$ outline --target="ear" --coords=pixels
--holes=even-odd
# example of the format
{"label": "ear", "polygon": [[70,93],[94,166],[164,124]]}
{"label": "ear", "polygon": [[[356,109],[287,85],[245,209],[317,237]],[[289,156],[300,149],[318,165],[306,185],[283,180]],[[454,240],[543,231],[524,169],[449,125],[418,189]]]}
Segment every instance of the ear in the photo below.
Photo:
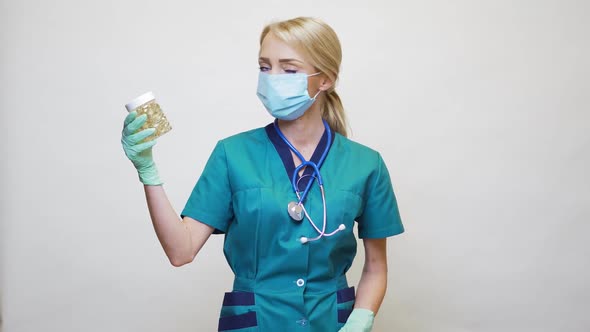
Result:
{"label": "ear", "polygon": [[326,91],[330,89],[333,85],[333,81],[326,76],[327,75],[322,75],[319,89],[322,91]]}

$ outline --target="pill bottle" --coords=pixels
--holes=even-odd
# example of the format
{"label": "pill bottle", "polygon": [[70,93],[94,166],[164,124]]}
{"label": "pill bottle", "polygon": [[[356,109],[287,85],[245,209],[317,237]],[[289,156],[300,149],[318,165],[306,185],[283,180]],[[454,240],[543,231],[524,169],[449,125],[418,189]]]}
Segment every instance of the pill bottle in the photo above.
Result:
{"label": "pill bottle", "polygon": [[144,140],[145,141],[149,141],[161,136],[172,129],[168,121],[159,104],[156,102],[154,94],[151,92],[147,92],[131,101],[125,105],[126,108],[129,112],[136,111],[138,116],[145,114],[147,114],[147,119],[143,126],[138,130],[140,131],[149,128],[154,128],[156,129],[155,133]]}

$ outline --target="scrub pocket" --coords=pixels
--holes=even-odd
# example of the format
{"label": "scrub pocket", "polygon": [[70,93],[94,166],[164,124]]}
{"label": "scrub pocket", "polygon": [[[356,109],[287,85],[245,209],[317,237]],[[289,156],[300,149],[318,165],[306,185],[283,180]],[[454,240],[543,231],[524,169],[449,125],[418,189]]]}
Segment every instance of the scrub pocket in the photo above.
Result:
{"label": "scrub pocket", "polygon": [[350,288],[345,288],[337,291],[336,295],[337,297],[337,302],[338,328],[341,328],[345,324],[353,309],[354,304],[355,300],[355,291],[354,287],[348,287]]}
{"label": "scrub pocket", "polygon": [[259,331],[258,326],[255,302],[255,294],[251,292],[236,291],[225,293],[225,294],[219,320],[218,331],[253,332]]}

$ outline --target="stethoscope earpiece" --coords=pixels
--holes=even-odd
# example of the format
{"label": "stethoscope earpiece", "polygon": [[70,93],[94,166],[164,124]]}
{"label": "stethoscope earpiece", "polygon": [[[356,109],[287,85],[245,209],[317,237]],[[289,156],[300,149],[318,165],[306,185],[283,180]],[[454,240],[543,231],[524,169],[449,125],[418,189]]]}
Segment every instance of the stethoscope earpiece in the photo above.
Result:
{"label": "stethoscope earpiece", "polygon": [[338,228],[334,231],[333,232],[328,234],[324,233],[319,233],[321,234],[317,237],[312,239],[310,239],[306,237],[302,237],[298,240],[302,243],[300,244],[305,244],[312,241],[316,241],[320,239],[323,236],[331,236],[335,234],[340,231],[342,231],[346,229],[346,227],[344,224],[340,224]]}

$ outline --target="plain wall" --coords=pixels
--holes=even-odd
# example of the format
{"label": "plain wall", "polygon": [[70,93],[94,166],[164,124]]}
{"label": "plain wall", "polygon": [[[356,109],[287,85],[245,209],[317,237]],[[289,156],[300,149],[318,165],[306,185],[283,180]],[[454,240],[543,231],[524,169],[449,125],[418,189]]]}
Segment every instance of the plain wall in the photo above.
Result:
{"label": "plain wall", "polygon": [[[389,168],[406,232],[389,240],[389,287],[373,331],[447,332],[472,331],[589,331],[590,229],[590,62],[588,1],[288,1],[144,1],[0,0],[0,46],[1,246],[1,312],[4,332],[71,331],[215,331],[223,292],[230,290],[233,278],[222,254],[223,236],[213,236],[193,263],[176,269],[168,261],[154,233],[136,172],[121,150],[120,137],[126,102],[149,89],[155,92],[173,126],[173,131],[160,139],[153,152],[172,205],[180,213],[217,139],[266,124],[272,120],[256,97],[258,37],[264,23],[301,15],[316,16],[330,23],[340,36],[344,53],[339,89],[353,130],[352,138],[381,152]],[[348,280],[356,285],[363,262],[362,245]]]}

